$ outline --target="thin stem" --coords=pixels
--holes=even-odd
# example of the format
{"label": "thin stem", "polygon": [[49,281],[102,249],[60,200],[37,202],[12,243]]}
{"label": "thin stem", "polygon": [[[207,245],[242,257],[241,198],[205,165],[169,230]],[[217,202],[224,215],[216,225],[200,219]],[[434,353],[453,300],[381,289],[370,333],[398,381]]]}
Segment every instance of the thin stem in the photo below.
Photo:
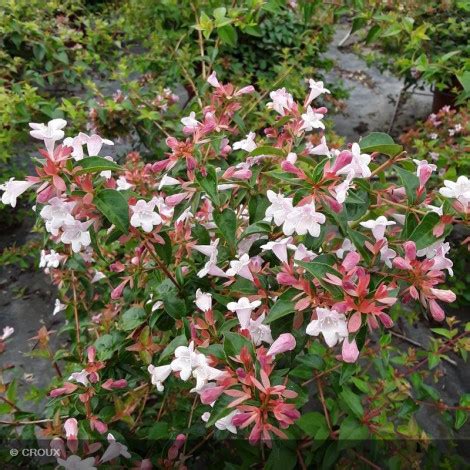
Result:
{"label": "thin stem", "polygon": [[72,286],[73,296],[73,306],[75,326],[76,336],[77,348],[80,359],[81,360],[82,359],[82,355],[80,343],[80,326],[78,314],[77,295],[76,290],[76,286],[75,284],[76,280],[75,275],[73,270],[71,273]]}
{"label": "thin stem", "polygon": [[326,404],[323,391],[323,385],[320,379],[317,379],[316,381],[320,397],[320,399],[323,409],[325,417],[330,433],[332,433],[333,432],[331,423],[328,410]]}

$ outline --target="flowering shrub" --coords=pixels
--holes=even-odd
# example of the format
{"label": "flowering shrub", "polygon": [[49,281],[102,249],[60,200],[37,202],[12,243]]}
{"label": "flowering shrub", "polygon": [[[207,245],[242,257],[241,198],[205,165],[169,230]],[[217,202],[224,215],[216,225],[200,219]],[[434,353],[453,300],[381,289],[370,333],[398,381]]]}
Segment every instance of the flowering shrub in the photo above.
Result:
{"label": "flowering shrub", "polygon": [[[36,174],[23,181],[10,180],[3,184],[2,203],[14,206],[23,191],[37,190],[35,213],[48,238],[39,264],[48,271],[61,292],[54,312],[69,319],[74,345],[53,355],[54,362],[66,358],[67,366],[52,383],[45,413],[48,423],[43,431],[59,454],[58,463],[67,468],[90,468],[111,461],[148,468],[151,463],[166,468],[185,466],[188,459],[213,436],[216,441],[234,435],[244,465],[280,459],[302,465],[337,460],[343,440],[404,436],[415,439],[423,436],[413,417],[417,401],[436,397],[419,370],[426,363],[435,368],[451,349],[465,354],[468,349],[467,331],[436,329],[445,339],[433,341],[432,357],[394,349],[394,362],[389,362],[391,331],[396,318],[407,315],[400,305],[409,304],[432,322],[445,321],[445,304],[455,301],[454,292],[441,288],[447,273],[453,272],[444,241],[455,223],[469,225],[470,181],[464,176],[428,192],[426,185],[435,168],[428,164],[415,164],[389,136],[376,132],[343,149],[330,148],[322,132],[326,108],[315,104],[329,89],[311,79],[304,101],[298,101],[284,88],[270,92],[270,118],[263,130],[245,128],[242,116],[255,88],[221,84],[214,73],[207,78],[212,91],[203,107],[182,119],[181,135],[168,137],[166,159],[146,164],[133,152],[121,166],[105,155],[112,142],[95,134],[65,137],[66,122],[58,118],[46,124],[31,124],[31,136],[45,143],[36,162]],[[468,395],[457,406],[439,405],[459,429],[466,421]],[[46,352],[51,332],[43,327],[35,339]],[[164,439],[155,449],[148,440]],[[366,371],[377,366],[377,379]],[[448,319],[449,328],[457,325],[456,319]],[[308,384],[317,386],[312,398]],[[417,399],[408,392],[413,385]]]}

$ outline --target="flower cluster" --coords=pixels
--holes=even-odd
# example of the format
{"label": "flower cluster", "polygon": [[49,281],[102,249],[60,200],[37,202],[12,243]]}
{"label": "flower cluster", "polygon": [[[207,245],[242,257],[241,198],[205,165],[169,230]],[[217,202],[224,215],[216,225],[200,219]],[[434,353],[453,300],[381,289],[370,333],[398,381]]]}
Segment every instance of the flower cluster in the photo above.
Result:
{"label": "flower cluster", "polygon": [[[59,120],[33,125],[32,135],[45,141],[35,176],[3,184],[2,202],[14,205],[21,193],[34,187],[37,193],[36,209],[49,236],[49,246],[42,252],[40,264],[61,288],[60,310],[76,325],[75,364],[68,379],[49,393],[64,400],[54,405],[59,410],[67,401],[79,410],[73,417],[92,433],[104,434],[121,421],[133,431],[134,422],[160,402],[159,414],[178,408],[177,401],[194,400],[189,423],[176,432],[187,432],[196,416],[220,432],[237,433],[253,444],[287,438],[307,399],[293,370],[295,360],[309,364],[311,351],[319,344],[338,362],[355,363],[361,355],[369,332],[392,328],[398,305],[417,300],[430,320],[444,320],[443,304],[455,301],[455,294],[440,287],[452,270],[446,239],[454,223],[468,223],[470,187],[465,175],[446,182],[438,192],[426,188],[435,166],[421,160],[414,163],[388,135],[371,135],[344,148],[330,148],[323,133],[326,108],[312,104],[329,90],[311,79],[303,103],[283,88],[270,93],[270,125],[262,131],[241,129],[240,114],[255,89],[250,86],[239,89],[219,82],[214,72],[208,78],[211,92],[206,105],[182,118],[180,133],[165,140],[169,150],[163,160],[147,163],[131,152],[122,166],[100,153],[110,142],[94,134],[64,137],[65,122]],[[110,399],[103,391],[127,389],[104,419],[99,417],[99,404]],[[164,461],[172,463],[185,448],[186,436],[180,433]],[[67,421],[67,440],[77,434],[77,421]],[[129,455],[122,449],[112,458]],[[87,358],[80,354],[87,345]]]}

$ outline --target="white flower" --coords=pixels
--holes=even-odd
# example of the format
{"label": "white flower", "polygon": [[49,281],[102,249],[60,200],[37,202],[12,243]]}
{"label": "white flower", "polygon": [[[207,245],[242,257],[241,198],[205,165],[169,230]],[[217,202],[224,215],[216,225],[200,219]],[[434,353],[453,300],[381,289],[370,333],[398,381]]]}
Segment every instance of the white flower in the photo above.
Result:
{"label": "white flower", "polygon": [[392,249],[388,248],[388,243],[385,243],[380,250],[380,257],[381,261],[385,263],[385,264],[388,268],[392,268],[392,264],[391,260],[396,257],[397,253]]}
{"label": "white flower", "polygon": [[93,277],[91,281],[91,283],[95,283],[98,282],[103,279],[106,278],[106,275],[103,273],[99,271],[95,270],[94,276]]}
{"label": "white flower", "polygon": [[95,461],[95,457],[90,457],[86,459],[82,460],[79,456],[75,455],[71,455],[65,460],[57,457],[57,463],[66,470],[96,470],[96,467],[94,465]]}
{"label": "white flower", "polygon": [[195,112],[190,112],[190,114],[188,117],[184,117],[181,119],[181,123],[187,128],[190,130],[196,130],[198,126],[200,123],[195,118],[196,115]]}
{"label": "white flower", "polygon": [[41,250],[41,256],[39,266],[40,268],[44,268],[46,272],[48,272],[50,268],[56,268],[59,266],[61,261],[63,257],[58,253],[54,250],[52,248],[49,253],[46,253],[45,250]]}
{"label": "white flower", "polygon": [[180,377],[183,381],[187,381],[191,375],[193,370],[194,369],[199,366],[206,365],[206,359],[204,355],[197,352],[194,348],[194,343],[192,340],[188,347],[182,346],[177,347],[174,354],[175,358],[171,363],[171,369],[174,371],[180,372]]}
{"label": "white flower", "polygon": [[17,203],[17,198],[27,190],[36,183],[25,181],[17,181],[13,178],[10,178],[10,180],[0,185],[0,190],[4,192],[1,199],[3,204],[10,205],[15,208]]}
{"label": "white flower", "polygon": [[4,341],[11,336],[14,332],[14,328],[12,327],[7,326],[3,328],[3,332],[1,336],[0,337],[0,341]]}
{"label": "white flower", "polygon": [[191,211],[191,207],[189,207],[185,209],[176,220],[175,223],[178,224],[185,222],[187,220],[189,220],[194,217]]}
{"label": "white flower", "polygon": [[222,269],[217,266],[217,254],[213,254],[205,264],[204,266],[197,274],[199,278],[202,278],[208,275],[208,274],[213,276],[224,277],[228,277],[228,276]]}
{"label": "white flower", "polygon": [[71,213],[75,206],[75,202],[67,202],[59,197],[55,197],[49,200],[49,204],[43,207],[40,212],[41,217],[45,220],[45,224],[46,230],[56,237],[61,229],[64,225],[74,225],[75,220]]}
{"label": "white flower", "polygon": [[295,245],[291,245],[292,237],[286,237],[288,238],[280,239],[275,241],[271,241],[265,244],[260,247],[263,251],[271,250],[282,263],[288,263],[287,248],[296,249]]}
{"label": "white flower", "polygon": [[250,133],[246,135],[246,139],[241,140],[234,143],[233,146],[233,150],[237,150],[240,149],[244,150],[248,152],[251,152],[257,148],[257,146],[255,142],[254,143],[254,139],[256,135],[254,132],[250,132]]}
{"label": "white flower", "polygon": [[162,187],[169,186],[180,185],[180,181],[175,178],[171,177],[166,174],[166,175],[163,176],[158,186],[158,190],[161,190]]}
{"label": "white flower", "polygon": [[248,254],[243,254],[238,260],[234,260],[230,261],[230,268],[226,272],[227,275],[231,277],[238,275],[253,282],[254,279],[249,268],[250,262],[250,258]]}
{"label": "white flower", "polygon": [[[109,179],[112,177],[112,171],[110,170],[100,171],[100,176],[108,180]],[[103,157],[105,160],[113,162],[113,158],[110,156],[107,156]]]}
{"label": "white flower", "polygon": [[321,139],[320,144],[314,147],[313,148],[311,144],[307,144],[308,153],[312,155],[320,155],[320,156],[324,155],[330,158],[331,158],[331,153],[327,145],[325,136],[322,136]]}
{"label": "white flower", "polygon": [[322,333],[326,343],[331,348],[348,336],[348,332],[345,314],[338,313],[336,310],[330,310],[326,308],[317,308],[316,311],[317,315],[317,319],[312,321],[307,325],[306,332],[308,335],[317,336]]}
{"label": "white flower", "polygon": [[368,166],[371,162],[371,158],[369,154],[361,154],[361,150],[359,145],[353,142],[351,150],[352,156],[352,161],[336,172],[336,174],[345,174],[352,173],[354,178],[360,177],[367,178],[371,176],[371,171]]}
{"label": "white flower", "polygon": [[216,72],[215,71],[210,74],[211,75],[207,78],[207,82],[212,86],[216,88],[218,88],[221,86],[217,78]]}
{"label": "white flower", "polygon": [[255,346],[259,346],[263,342],[270,344],[272,344],[273,340],[271,332],[271,329],[269,325],[264,325],[263,322],[265,318],[265,314],[264,313],[255,320],[249,319],[249,324],[245,327],[249,332],[251,338]]}
{"label": "white flower", "polygon": [[201,415],[201,419],[205,422],[207,423],[209,421],[211,414],[210,412],[205,412]]}
{"label": "white flower", "polygon": [[431,205],[426,205],[424,206],[430,210],[430,211],[434,212],[440,216],[444,215],[443,214],[443,205],[440,207],[435,206]]}
{"label": "white flower", "polygon": [[54,306],[53,315],[55,315],[61,311],[65,310],[67,307],[67,305],[61,303],[59,299],[56,299],[55,302]]}
{"label": "white flower", "polygon": [[267,190],[267,195],[268,199],[272,204],[266,209],[265,218],[264,220],[270,222],[274,219],[274,223],[278,226],[282,225],[285,221],[289,213],[293,212],[293,199],[285,197],[281,194],[275,194],[272,190]]}
{"label": "white flower", "polygon": [[240,413],[238,410],[235,410],[230,413],[224,417],[218,420],[214,423],[215,427],[220,430],[226,430],[233,434],[237,434],[237,430],[232,421],[233,421],[233,417]]}
{"label": "white flower", "polygon": [[312,79],[309,79],[309,83],[310,91],[307,101],[309,103],[315,99],[319,96],[324,93],[330,94],[330,91],[324,87],[323,81],[320,81],[316,82]]}
{"label": "white flower", "polygon": [[353,251],[357,251],[355,245],[347,238],[345,238],[340,249],[336,250],[336,254],[339,259],[343,259],[345,253],[348,252]]}
{"label": "white flower", "polygon": [[449,273],[449,275],[453,276],[453,272],[452,268],[453,264],[452,260],[451,260],[445,256],[450,250],[450,245],[448,242],[444,243],[441,239],[433,244],[421,250],[417,251],[417,257],[427,256],[425,257],[434,261],[432,269],[437,271],[447,269]]}
{"label": "white flower", "polygon": [[204,293],[200,290],[202,289],[197,289],[195,302],[197,306],[201,311],[206,312],[212,309],[212,295],[208,293]]}
{"label": "white flower", "polygon": [[465,210],[468,208],[470,201],[470,180],[465,176],[459,176],[456,182],[451,181],[447,180],[444,181],[444,187],[439,189],[441,195],[447,198],[453,198],[458,200],[463,206]]}
{"label": "white flower", "polygon": [[73,137],[68,137],[64,139],[63,144],[65,146],[74,148],[71,155],[76,161],[82,160],[84,156],[83,150],[83,146],[88,138],[88,135],[81,132],[77,136]]}
{"label": "white flower", "polygon": [[127,446],[117,442],[114,437],[110,432],[107,437],[108,441],[110,444],[104,453],[100,460],[100,463],[104,463],[114,459],[120,456],[122,456],[127,459],[131,458],[131,454],[128,451]]}
{"label": "white flower", "polygon": [[47,150],[50,156],[53,154],[54,146],[56,141],[63,139],[64,135],[64,131],[62,130],[67,124],[66,120],[60,119],[53,119],[46,124],[42,123],[29,123],[29,125],[33,130],[30,131],[30,135],[35,138],[44,141]]}
{"label": "white flower", "polygon": [[174,207],[167,205],[164,198],[160,196],[152,198],[152,201],[155,202],[157,208],[159,213],[163,219],[171,219],[173,216],[174,211]]}
{"label": "white flower", "polygon": [[321,120],[323,119],[324,115],[320,113],[315,113],[311,107],[312,106],[308,106],[307,112],[301,115],[303,123],[301,128],[308,132],[316,128],[320,128],[324,130],[325,126]]}
{"label": "white flower", "polygon": [[317,254],[316,254],[310,250],[307,249],[303,244],[299,244],[295,249],[294,258],[295,261],[302,261],[306,260],[308,261],[312,260],[317,257]]}
{"label": "white flower", "polygon": [[152,231],[154,226],[158,225],[162,223],[162,218],[158,213],[154,211],[156,205],[156,201],[154,200],[147,202],[141,199],[142,200],[138,200],[136,204],[130,207],[132,214],[130,222],[131,225],[136,228],[141,227],[144,231],[148,233]]}
{"label": "white flower", "polygon": [[296,206],[287,216],[283,226],[283,233],[286,235],[292,235],[294,232],[300,235],[304,235],[308,232],[313,237],[319,237],[321,229],[320,224],[325,223],[326,219],[325,215],[315,211],[315,205],[313,201],[302,206]]}
{"label": "white flower", "polygon": [[396,221],[390,221],[384,216],[380,216],[374,220],[372,219],[364,222],[360,222],[360,225],[364,227],[372,230],[373,235],[377,241],[382,240],[384,237],[386,227],[389,226],[396,225]]}
{"label": "white flower", "polygon": [[273,109],[281,115],[284,115],[286,111],[290,110],[294,103],[293,98],[291,94],[287,92],[285,88],[283,88],[270,92],[270,97],[272,100],[272,102],[266,104],[268,109]]}
{"label": "white flower", "polygon": [[217,257],[218,252],[217,248],[220,240],[218,237],[217,239],[213,240],[210,241],[210,245],[193,245],[192,248],[206,256],[210,257],[214,256]]}
{"label": "white flower", "polygon": [[133,187],[133,185],[128,182],[124,176],[119,176],[119,177],[116,182],[118,191],[124,191],[129,189]]}
{"label": "white flower", "polygon": [[335,193],[335,197],[338,203],[343,204],[346,199],[349,190],[351,186],[351,182],[353,178],[353,173],[351,172],[352,173],[348,173],[344,181],[338,185],[334,188]]}
{"label": "white flower", "polygon": [[88,229],[92,222],[91,220],[86,222],[81,222],[75,219],[73,223],[68,223],[62,228],[63,232],[60,239],[62,243],[67,244],[71,244],[74,253],[78,253],[84,247],[88,247],[91,243],[91,238]]}
{"label": "white flower", "polygon": [[73,380],[84,385],[84,386],[88,386],[89,382],[87,378],[89,374],[84,368],[82,371],[73,373],[69,376],[68,380]]}
{"label": "white flower", "polygon": [[108,139],[104,139],[96,134],[91,135],[87,137],[85,142],[87,147],[87,152],[89,156],[98,156],[100,152],[102,147],[104,144],[109,145],[114,145],[114,143]]}
{"label": "white flower", "polygon": [[192,374],[196,381],[196,386],[189,392],[197,392],[201,390],[209,382],[221,378],[225,373],[225,372],[209,366],[206,361],[205,356],[201,354],[198,354],[204,358],[204,360],[200,360],[200,365],[194,368]]}
{"label": "white flower", "polygon": [[242,297],[236,302],[231,302],[227,304],[227,309],[231,311],[236,313],[240,324],[242,328],[247,328],[251,315],[252,311],[261,305],[261,301],[257,300],[250,302],[248,298]]}
{"label": "white flower", "polygon": [[172,371],[171,365],[165,365],[156,367],[152,365],[149,365],[147,370],[151,375],[151,384],[156,385],[158,392],[163,392],[164,390],[163,382],[168,378]]}

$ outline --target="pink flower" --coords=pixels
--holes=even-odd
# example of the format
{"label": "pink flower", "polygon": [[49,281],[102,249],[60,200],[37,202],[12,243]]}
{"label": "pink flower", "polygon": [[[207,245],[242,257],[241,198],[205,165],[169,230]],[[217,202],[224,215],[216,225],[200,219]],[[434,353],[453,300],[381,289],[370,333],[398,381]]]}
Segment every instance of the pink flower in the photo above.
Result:
{"label": "pink flower", "polygon": [[342,351],[342,360],[348,363],[352,363],[356,362],[359,356],[359,352],[355,339],[351,342],[349,342],[348,338],[345,338],[343,342]]}
{"label": "pink flower", "polygon": [[422,190],[429,179],[433,172],[437,170],[437,166],[433,164],[429,164],[426,160],[419,160],[413,159],[413,161],[417,166],[417,175],[419,179],[419,189]]}
{"label": "pink flower", "polygon": [[288,351],[292,351],[296,346],[296,341],[293,335],[289,333],[283,333],[277,338],[268,350],[267,355],[274,355],[282,353]]}
{"label": "pink flower", "polygon": [[69,439],[76,439],[76,438],[78,434],[78,423],[76,419],[74,418],[69,418],[65,421],[64,425],[64,429],[66,434],[66,438]]}
{"label": "pink flower", "polygon": [[432,300],[429,300],[429,305],[430,311],[433,317],[436,321],[443,321],[445,317],[445,313],[444,311],[434,299],[430,299]]}

